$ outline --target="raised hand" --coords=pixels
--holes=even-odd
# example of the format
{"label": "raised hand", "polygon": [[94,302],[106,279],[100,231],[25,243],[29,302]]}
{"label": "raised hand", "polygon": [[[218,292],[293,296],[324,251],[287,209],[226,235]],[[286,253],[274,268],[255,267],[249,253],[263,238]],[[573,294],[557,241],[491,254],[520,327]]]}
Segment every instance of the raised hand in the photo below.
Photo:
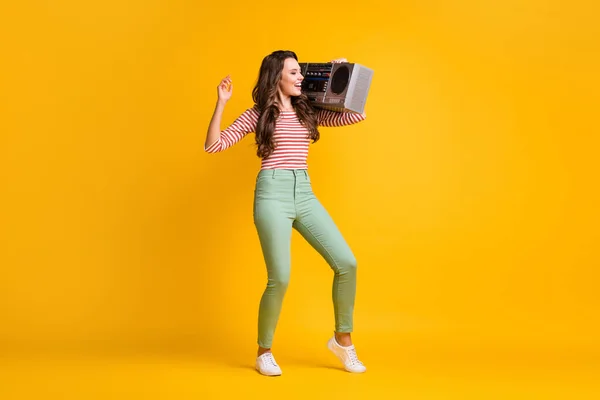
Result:
{"label": "raised hand", "polygon": [[232,95],[233,85],[230,75],[227,75],[220,83],[217,88],[218,94],[218,100],[221,102],[225,103],[230,99]]}

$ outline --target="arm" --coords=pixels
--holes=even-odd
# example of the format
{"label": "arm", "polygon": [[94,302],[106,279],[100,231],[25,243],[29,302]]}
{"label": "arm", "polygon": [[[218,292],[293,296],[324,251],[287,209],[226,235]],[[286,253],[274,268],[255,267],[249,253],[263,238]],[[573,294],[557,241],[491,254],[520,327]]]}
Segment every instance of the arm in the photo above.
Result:
{"label": "arm", "polygon": [[233,85],[229,75],[220,82],[217,89],[218,93],[218,100],[212,117],[210,122],[205,141],[204,148],[206,152],[213,153],[225,150],[241,140],[247,134],[255,130],[258,113],[252,109],[246,111],[225,130],[221,132],[221,124],[222,116],[226,103],[231,98]]}
{"label": "arm", "polygon": [[225,106],[225,102],[218,101],[209,124],[209,126],[204,146],[205,150],[209,148],[213,144],[219,140],[221,131],[221,122],[222,116]]}
{"label": "arm", "polygon": [[[259,115],[257,110],[253,108],[247,110],[243,113],[228,127],[224,130],[220,132],[220,126],[222,110],[218,103],[213,117],[205,145],[205,151],[208,153],[215,153],[225,150],[238,142],[249,133],[255,131]],[[211,142],[208,138],[217,137]]]}
{"label": "arm", "polygon": [[341,112],[337,112],[323,109],[317,110],[317,117],[318,125],[328,127],[336,127],[349,125],[357,123],[362,121],[366,119],[366,113]]}

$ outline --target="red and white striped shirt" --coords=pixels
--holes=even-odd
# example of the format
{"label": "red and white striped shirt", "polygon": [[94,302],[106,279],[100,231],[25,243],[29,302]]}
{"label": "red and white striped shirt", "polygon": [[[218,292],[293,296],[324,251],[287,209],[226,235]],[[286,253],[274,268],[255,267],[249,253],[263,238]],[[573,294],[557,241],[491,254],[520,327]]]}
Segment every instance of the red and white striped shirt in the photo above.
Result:
{"label": "red and white striped shirt", "polygon": [[[274,131],[275,149],[270,156],[262,160],[261,169],[307,169],[308,150],[310,141],[307,128],[300,123],[295,111],[281,111]],[[243,113],[227,128],[221,132],[219,139],[204,149],[209,153],[214,153],[222,151],[237,143],[248,134],[255,131],[259,115],[258,109],[252,107]],[[331,127],[350,125],[362,121],[366,118],[365,114],[346,112],[336,112],[328,110],[318,109],[317,114],[318,126]]]}

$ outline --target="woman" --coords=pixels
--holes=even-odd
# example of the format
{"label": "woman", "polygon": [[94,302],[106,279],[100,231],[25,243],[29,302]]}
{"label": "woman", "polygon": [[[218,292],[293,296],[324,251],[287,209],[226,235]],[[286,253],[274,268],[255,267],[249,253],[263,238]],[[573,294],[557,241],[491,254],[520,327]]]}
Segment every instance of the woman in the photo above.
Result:
{"label": "woman", "polygon": [[[262,160],[256,182],[254,198],[254,219],[268,273],[268,282],[260,301],[258,321],[258,347],[256,368],[261,374],[272,376],[281,375],[281,370],[270,350],[290,275],[290,244],[292,228],[296,229],[324,258],[334,271],[332,294],[335,316],[335,329],[333,337],[328,341],[328,347],[341,361],[348,372],[363,372],[367,369],[358,358],[351,339],[356,283],[356,261],[352,252],[330,217],[313,193],[307,169],[308,144],[319,139],[318,126],[344,126],[365,120],[365,114],[345,113],[314,109],[301,91],[302,76],[295,52],[279,50],[263,58],[257,83],[251,94],[256,105],[241,114],[227,129],[221,131],[221,120],[224,107],[231,97],[233,84],[229,75],[218,84],[218,100],[209,127],[205,143],[205,152],[212,153],[222,151],[237,143],[248,133],[255,132],[257,154]],[[345,62],[344,58],[331,62]]]}

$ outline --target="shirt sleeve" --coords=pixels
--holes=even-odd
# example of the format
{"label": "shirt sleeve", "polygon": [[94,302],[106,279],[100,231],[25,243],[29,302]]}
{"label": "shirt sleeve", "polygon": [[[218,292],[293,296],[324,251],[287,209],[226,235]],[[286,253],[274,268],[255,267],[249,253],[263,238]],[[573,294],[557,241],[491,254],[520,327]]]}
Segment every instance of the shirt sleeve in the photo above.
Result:
{"label": "shirt sleeve", "polygon": [[237,143],[247,135],[248,133],[255,132],[256,127],[259,115],[255,108],[250,108],[243,113],[228,127],[224,130],[222,130],[218,139],[208,146],[204,146],[207,153],[214,153],[223,151]]}
{"label": "shirt sleeve", "polygon": [[336,127],[350,125],[363,121],[366,117],[366,113],[343,112],[339,112],[323,109],[319,109],[317,113],[317,120],[319,126],[330,127]]}

